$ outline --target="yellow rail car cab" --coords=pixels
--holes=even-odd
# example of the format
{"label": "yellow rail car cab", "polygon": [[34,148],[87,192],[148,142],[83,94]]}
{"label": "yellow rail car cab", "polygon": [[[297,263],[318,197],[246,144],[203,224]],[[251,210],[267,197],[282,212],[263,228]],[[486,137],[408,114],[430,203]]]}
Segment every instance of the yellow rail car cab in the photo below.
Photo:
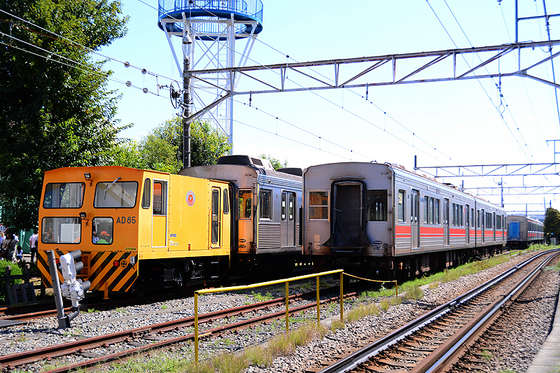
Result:
{"label": "yellow rail car cab", "polygon": [[129,292],[135,290],[140,296],[144,293],[148,284],[158,287],[191,279],[217,278],[227,270],[229,265],[229,205],[227,184],[157,172],[112,166],[104,167],[63,168],[46,172],[39,212],[40,239],[38,265],[45,283],[51,285],[46,252],[53,249],[57,258],[67,252],[81,249],[84,266],[78,277],[91,282],[90,290],[109,292]]}

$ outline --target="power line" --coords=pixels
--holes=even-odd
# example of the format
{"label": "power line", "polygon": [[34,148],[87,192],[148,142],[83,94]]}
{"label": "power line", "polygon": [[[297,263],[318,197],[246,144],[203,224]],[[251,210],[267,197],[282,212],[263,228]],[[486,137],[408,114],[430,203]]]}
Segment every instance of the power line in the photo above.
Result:
{"label": "power line", "polygon": [[[512,136],[519,146],[523,152],[525,156],[528,156],[523,147],[517,138],[513,133],[509,125],[505,119],[503,115],[503,111],[500,111],[500,106],[495,106],[490,96],[478,78],[477,77],[477,81],[496,110],[502,119],[503,123],[505,124],[509,131]],[[434,15],[456,48],[458,47],[454,40],[440,18],[435,11],[435,9],[430,5],[429,0],[425,0]],[[444,1],[445,3],[461,29],[464,32],[461,26],[445,0]],[[470,67],[470,65],[466,59],[461,55],[465,63]],[[519,133],[522,139],[526,146],[527,146],[525,141],[522,136],[520,132]],[[503,98],[500,86],[500,97]],[[472,48],[473,47],[468,38],[467,39]],[[533,157],[532,156],[529,151],[529,158]],[[473,73],[476,78],[476,75],[473,71]]]}

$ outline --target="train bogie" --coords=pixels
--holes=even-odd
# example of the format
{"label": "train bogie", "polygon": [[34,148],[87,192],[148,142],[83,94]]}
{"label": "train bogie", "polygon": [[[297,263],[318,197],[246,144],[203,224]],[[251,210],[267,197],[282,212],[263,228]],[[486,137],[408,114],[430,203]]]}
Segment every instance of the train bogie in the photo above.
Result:
{"label": "train bogie", "polygon": [[39,224],[40,236],[38,263],[44,281],[51,283],[45,251],[54,250],[56,257],[70,251],[81,249],[84,267],[79,276],[92,282],[90,289],[108,293],[137,291],[141,292],[146,285],[161,286],[178,283],[187,283],[197,280],[217,279],[225,273],[229,266],[231,223],[229,188],[227,183],[150,171],[111,166],[107,167],[84,167],[53,170],[45,173]]}
{"label": "train bogie", "polygon": [[454,263],[460,262],[473,253],[491,252],[504,244],[504,210],[498,207],[436,181],[389,164],[349,162],[312,166],[304,171],[304,202],[303,211],[304,229],[303,250],[304,254],[313,256],[315,261],[336,266],[357,266],[371,274],[405,272],[418,273],[435,268],[444,268]]}

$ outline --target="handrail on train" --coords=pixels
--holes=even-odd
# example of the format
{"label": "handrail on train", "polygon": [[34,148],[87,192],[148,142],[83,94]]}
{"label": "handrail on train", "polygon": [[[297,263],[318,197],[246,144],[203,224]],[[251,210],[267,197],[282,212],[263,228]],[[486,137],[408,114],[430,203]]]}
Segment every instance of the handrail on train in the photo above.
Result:
{"label": "handrail on train", "polygon": [[344,321],[343,298],[343,276],[345,275],[362,280],[374,282],[394,282],[397,296],[398,292],[397,281],[383,281],[366,279],[344,273],[342,269],[334,270],[317,273],[289,278],[264,282],[248,285],[235,286],[211,289],[205,289],[194,291],[194,313],[195,361],[198,362],[198,340],[199,336],[198,321],[198,296],[205,294],[223,292],[228,292],[251,289],[285,283],[286,324],[286,334],[289,330],[289,283],[312,278],[316,278],[317,315],[317,324],[320,325],[320,289],[319,278],[322,276],[340,274],[340,320]]}

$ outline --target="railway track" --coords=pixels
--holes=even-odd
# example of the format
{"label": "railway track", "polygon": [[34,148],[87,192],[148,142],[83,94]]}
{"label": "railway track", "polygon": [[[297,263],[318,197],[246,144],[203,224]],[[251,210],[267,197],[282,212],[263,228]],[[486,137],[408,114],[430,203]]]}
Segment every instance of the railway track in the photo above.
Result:
{"label": "railway track", "polygon": [[331,363],[318,372],[323,373],[358,372],[413,372],[417,373],[430,372],[444,372],[457,362],[462,353],[484,332],[501,313],[509,302],[517,298],[531,282],[559,252],[536,255],[476,288],[425,314],[419,318],[367,346]]}
{"label": "railway track", "polygon": [[[146,351],[187,341],[194,339],[194,333],[184,332],[180,337],[170,337],[167,333],[187,330],[194,327],[194,316],[115,333],[70,342],[8,355],[0,356],[0,366],[5,370],[21,369],[27,365],[40,361],[64,357],[73,354],[80,354],[84,361],[60,367],[48,372],[67,372],[76,369],[86,369],[93,366],[108,364],[117,360],[122,360],[133,355]],[[233,317],[246,316],[243,320],[229,323],[225,322],[215,326],[201,328],[200,337],[206,337],[223,333],[229,330],[243,328],[269,320],[285,317],[285,309],[275,312],[271,312],[258,316],[253,316],[257,312],[272,308],[285,306],[285,298],[277,298],[271,300],[204,314],[198,316],[199,324],[213,323],[219,320],[226,320]],[[122,351],[96,358],[89,358],[94,355],[87,352],[97,348],[104,348],[118,344],[122,345]],[[317,306],[315,302],[310,302],[302,306],[290,308],[290,314],[294,314]],[[290,302],[300,301],[315,295],[315,292],[292,295],[289,298]],[[336,301],[340,298],[336,296],[332,298],[321,300],[321,303]],[[345,294],[345,298],[356,296],[355,292]]]}

